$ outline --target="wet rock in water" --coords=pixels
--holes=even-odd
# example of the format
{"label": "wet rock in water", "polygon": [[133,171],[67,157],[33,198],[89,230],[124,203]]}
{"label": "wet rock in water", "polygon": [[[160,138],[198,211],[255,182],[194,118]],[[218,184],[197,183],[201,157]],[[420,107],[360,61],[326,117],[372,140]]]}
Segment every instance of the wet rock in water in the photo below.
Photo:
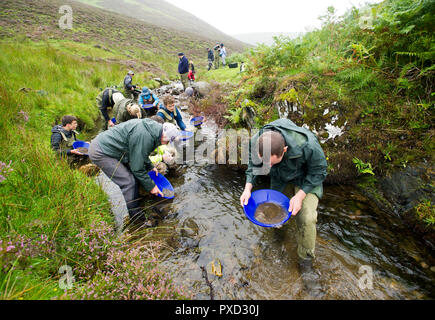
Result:
{"label": "wet rock in water", "polygon": [[88,154],[88,148],[80,147],[75,150],[79,151],[80,153],[87,154]]}
{"label": "wet rock in water", "polygon": [[183,222],[182,227],[180,231],[181,236],[184,237],[190,238],[195,237],[197,236],[199,231],[199,227],[195,221],[191,218],[188,218]]}
{"label": "wet rock in water", "polygon": [[278,205],[274,203],[261,203],[257,208],[254,215],[255,220],[262,223],[267,224],[275,224],[280,222],[284,220],[287,216],[287,212],[285,209]]}
{"label": "wet rock in water", "polygon": [[171,95],[180,95],[181,91],[179,88],[175,88],[171,90]]}
{"label": "wet rock in water", "polygon": [[201,98],[208,96],[210,92],[212,89],[210,84],[206,82],[202,81],[200,82],[196,82],[191,85],[192,87],[195,91],[197,96]]}
{"label": "wet rock in water", "polygon": [[175,192],[169,189],[163,189],[162,192],[165,198],[166,197],[173,197],[175,193],[173,193]]}
{"label": "wet rock in water", "polygon": [[429,269],[433,272],[435,272],[435,266],[433,266]]}
{"label": "wet rock in water", "polygon": [[199,246],[199,240],[197,239],[186,238],[182,240],[182,246],[186,248],[191,249],[195,248]]}

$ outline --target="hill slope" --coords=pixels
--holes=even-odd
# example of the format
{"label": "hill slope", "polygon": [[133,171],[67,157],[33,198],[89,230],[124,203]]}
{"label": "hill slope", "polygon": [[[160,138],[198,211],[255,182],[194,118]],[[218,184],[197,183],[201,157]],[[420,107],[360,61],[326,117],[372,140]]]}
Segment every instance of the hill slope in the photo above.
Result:
{"label": "hill slope", "polygon": [[[190,58],[194,59],[197,64],[206,64],[206,48],[213,44],[212,40],[204,37],[196,36],[153,25],[105,10],[97,8],[75,1],[45,0],[41,1],[5,0],[0,2],[0,38],[26,37],[34,41],[45,40],[71,40],[78,43],[92,44],[107,51],[106,58],[126,65],[126,69],[134,68],[137,72],[146,71],[151,72],[154,76],[173,77],[177,76],[177,52],[182,51]],[[59,28],[58,22],[62,15],[58,13],[61,5],[70,5],[73,10],[73,28],[64,30]],[[230,53],[240,49],[228,45]],[[84,50],[81,55],[88,56],[88,50]],[[102,59],[100,54],[93,59]]]}
{"label": "hill slope", "polygon": [[224,42],[226,46],[232,47],[238,50],[242,49],[246,45],[238,40],[224,33],[193,15],[163,0],[78,0],[78,1],[116,12],[128,16],[144,21],[148,23],[163,27],[186,32],[199,36],[212,39],[213,43],[218,42]]}
{"label": "hill slope", "polygon": [[[184,45],[192,55],[203,50],[204,42],[191,40],[179,34],[78,3],[63,1],[0,1],[0,110],[2,114],[0,121],[0,266],[0,295],[2,299],[56,299],[65,293],[59,291],[59,268],[67,264],[72,268],[76,282],[68,294],[81,291],[81,286],[89,282],[98,270],[104,272],[103,245],[98,245],[97,263],[90,262],[90,254],[82,259],[80,235],[98,238],[105,241],[104,248],[112,251],[113,245],[107,245],[113,221],[106,195],[92,178],[88,177],[78,170],[71,170],[67,163],[57,158],[51,149],[50,140],[52,126],[59,123],[62,116],[67,114],[77,116],[79,124],[79,140],[90,140],[98,128],[97,120],[100,112],[95,104],[95,98],[105,85],[119,84],[129,67],[136,71],[135,79],[140,85],[151,83],[151,78],[160,74],[169,76],[176,75],[177,57],[168,48]],[[74,13],[73,30],[60,30],[57,24],[60,16],[59,6],[71,3]],[[86,279],[80,271],[85,269],[91,273]],[[86,240],[87,249],[92,241]],[[111,292],[105,292],[103,296],[108,297]],[[136,32],[127,34],[129,28]],[[108,225],[107,231],[101,228]]]}

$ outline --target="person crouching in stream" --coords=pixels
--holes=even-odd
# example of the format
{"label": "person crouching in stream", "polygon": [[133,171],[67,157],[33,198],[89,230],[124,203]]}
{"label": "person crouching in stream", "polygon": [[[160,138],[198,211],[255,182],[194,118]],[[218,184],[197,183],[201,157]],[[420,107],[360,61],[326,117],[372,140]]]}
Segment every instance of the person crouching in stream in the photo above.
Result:
{"label": "person crouching in stream", "polygon": [[116,184],[120,187],[125,200],[131,221],[136,221],[143,222],[145,218],[140,203],[141,199],[139,195],[139,182],[146,191],[154,195],[163,195],[148,174],[149,171],[153,170],[152,174],[158,174],[157,169],[153,166],[149,157],[152,152],[159,146],[175,141],[179,133],[176,127],[171,123],[160,124],[150,119],[132,119],[114,127],[112,129],[99,134],[91,143],[89,149],[89,156],[91,161],[96,165]]}
{"label": "person crouching in stream", "polygon": [[319,277],[313,268],[313,264],[316,236],[317,208],[319,200],[323,194],[323,182],[327,175],[327,162],[323,151],[316,137],[310,130],[296,126],[290,119],[280,119],[266,125],[255,135],[251,138],[249,148],[249,162],[246,174],[246,186],[239,200],[242,206],[247,205],[248,201],[251,196],[251,191],[256,181],[257,176],[269,174],[271,179],[271,189],[279,191],[291,197],[289,210],[296,221],[296,228],[297,253],[299,257],[299,268],[305,288],[311,295],[318,297],[322,295]]}
{"label": "person crouching in stream", "polygon": [[[158,97],[147,88],[148,87],[142,87],[142,92],[139,97],[139,104],[143,109],[146,115],[149,116],[155,115],[157,111],[160,102]],[[145,105],[152,105],[152,107],[146,109]]]}
{"label": "person crouching in stream", "polygon": [[163,97],[163,105],[161,105],[157,113],[157,116],[161,117],[165,122],[169,122],[175,125],[176,124],[178,125],[180,129],[184,131],[186,129],[186,125],[184,124],[180,110],[175,106],[175,101],[174,97],[170,95],[167,95]]}
{"label": "person crouching in stream", "polygon": [[143,109],[131,99],[122,99],[122,100],[116,103],[113,109],[113,114],[115,118],[117,126],[118,125],[132,119],[139,119],[147,117]]}
{"label": "person crouching in stream", "polygon": [[[176,148],[172,147],[168,145],[162,145],[155,149],[150,157],[151,162],[161,175],[166,175],[170,169],[175,169],[177,166],[175,162],[176,154]],[[161,117],[155,115],[149,118],[161,124],[165,124]]]}

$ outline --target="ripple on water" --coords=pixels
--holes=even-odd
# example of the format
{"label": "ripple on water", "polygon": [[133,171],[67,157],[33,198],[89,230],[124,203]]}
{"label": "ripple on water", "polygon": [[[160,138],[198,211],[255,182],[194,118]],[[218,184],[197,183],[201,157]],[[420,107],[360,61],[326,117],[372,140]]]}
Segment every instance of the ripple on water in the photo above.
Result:
{"label": "ripple on water", "polygon": [[[183,246],[169,253],[162,265],[174,275],[176,283],[183,283],[196,293],[196,299],[209,299],[207,286],[202,276],[200,267],[205,266],[215,289],[216,299],[305,299],[310,298],[303,288],[297,265],[295,219],[291,218],[281,229],[262,228],[251,223],[245,216],[239,202],[239,198],[244,186],[245,178],[242,174],[216,166],[185,166],[182,177],[168,177],[176,190],[176,198],[162,211],[177,214],[163,221],[161,225],[175,226],[179,228],[189,225],[195,232],[182,234],[185,239],[196,239],[198,246]],[[351,188],[325,186],[325,194],[319,203],[318,214],[315,268],[320,272],[322,285],[325,291],[324,299],[411,299],[434,298],[435,273],[429,270],[435,263],[431,255],[415,237],[409,236],[399,221],[385,219],[371,209],[372,204],[368,203]],[[363,266],[371,267],[373,272],[373,289],[361,289],[359,283],[362,275],[359,270]],[[220,278],[211,274],[210,262],[217,258],[221,261],[224,275]],[[430,267],[425,269],[421,265],[422,260]]]}

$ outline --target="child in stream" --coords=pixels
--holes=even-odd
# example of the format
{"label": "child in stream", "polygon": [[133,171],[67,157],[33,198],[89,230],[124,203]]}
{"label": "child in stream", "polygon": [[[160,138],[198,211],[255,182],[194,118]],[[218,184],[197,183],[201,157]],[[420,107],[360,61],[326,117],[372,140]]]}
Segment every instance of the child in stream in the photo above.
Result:
{"label": "child in stream", "polygon": [[[154,166],[162,175],[166,175],[170,169],[175,168],[175,162],[176,152],[175,148],[171,147],[167,145],[162,145],[155,149],[149,158]],[[162,118],[156,115],[149,118],[159,123],[163,124],[164,122]]]}

